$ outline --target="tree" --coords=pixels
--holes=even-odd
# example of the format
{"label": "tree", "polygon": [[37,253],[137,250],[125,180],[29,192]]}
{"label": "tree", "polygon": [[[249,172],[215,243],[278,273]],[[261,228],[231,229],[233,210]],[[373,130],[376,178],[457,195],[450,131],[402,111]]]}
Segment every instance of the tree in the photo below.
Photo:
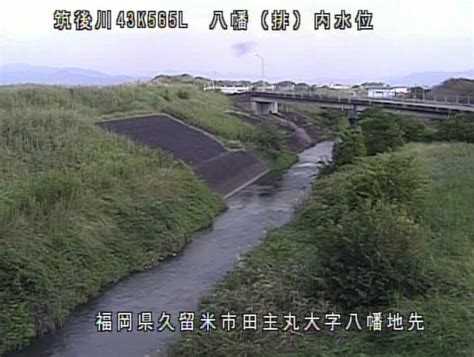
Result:
{"label": "tree", "polygon": [[358,158],[363,157],[367,155],[367,151],[365,146],[363,132],[359,129],[350,129],[343,132],[341,136],[341,141],[335,144],[333,151],[333,170],[341,166],[354,163]]}
{"label": "tree", "polygon": [[403,133],[394,115],[377,109],[370,109],[362,114],[360,123],[364,136],[365,145],[367,149],[367,154],[372,155],[396,149],[404,144]]}

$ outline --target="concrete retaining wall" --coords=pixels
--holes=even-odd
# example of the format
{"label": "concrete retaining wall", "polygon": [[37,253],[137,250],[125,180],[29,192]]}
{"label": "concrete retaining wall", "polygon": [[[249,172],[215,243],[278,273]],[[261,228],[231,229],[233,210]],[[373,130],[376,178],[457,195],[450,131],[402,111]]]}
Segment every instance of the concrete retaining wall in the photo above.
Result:
{"label": "concrete retaining wall", "polygon": [[269,172],[266,166],[254,153],[242,151],[230,151],[201,163],[195,166],[196,173],[210,186],[212,190],[221,194],[227,197],[231,195]]}
{"label": "concrete retaining wall", "polygon": [[258,179],[269,171],[265,164],[253,153],[242,151],[228,151],[209,134],[180,121],[167,115],[154,115],[122,119],[99,123],[104,129],[125,135],[137,142],[154,148],[158,148],[168,151],[176,158],[185,161],[191,165],[195,171],[209,186],[212,190],[227,197]]}

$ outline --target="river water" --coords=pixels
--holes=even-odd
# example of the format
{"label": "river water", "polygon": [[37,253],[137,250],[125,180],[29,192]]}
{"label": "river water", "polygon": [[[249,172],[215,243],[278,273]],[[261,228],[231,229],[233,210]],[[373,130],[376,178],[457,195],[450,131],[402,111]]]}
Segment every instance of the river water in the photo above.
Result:
{"label": "river water", "polygon": [[[8,355],[13,357],[40,356],[74,357],[113,356],[137,357],[163,355],[167,347],[179,337],[179,332],[157,332],[156,326],[162,311],[169,313],[174,326],[178,329],[177,319],[181,311],[198,311],[199,302],[238,262],[242,255],[250,250],[263,239],[267,231],[281,226],[289,222],[297,205],[309,194],[314,176],[317,174],[320,160],[330,158],[333,143],[328,141],[319,144],[299,154],[299,162],[283,174],[262,179],[229,198],[227,202],[228,210],[215,219],[212,228],[195,234],[192,241],[180,255],[162,262],[156,267],[141,273],[134,274],[105,291],[97,298],[73,312],[65,325],[57,331],[36,339],[32,343],[27,349]],[[96,321],[96,314],[103,311],[120,312],[133,312],[134,328],[138,312],[152,311],[155,322],[155,332],[140,332],[135,329],[131,332],[97,332]]]}

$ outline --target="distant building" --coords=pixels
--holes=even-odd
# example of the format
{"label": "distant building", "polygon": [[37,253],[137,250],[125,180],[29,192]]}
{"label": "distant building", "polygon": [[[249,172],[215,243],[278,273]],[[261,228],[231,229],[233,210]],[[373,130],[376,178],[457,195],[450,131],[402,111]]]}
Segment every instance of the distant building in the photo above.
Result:
{"label": "distant building", "polygon": [[406,86],[395,86],[397,87],[392,87],[396,96],[405,96],[411,93],[411,88]]}
{"label": "distant building", "polygon": [[309,91],[310,89],[310,85],[309,85],[305,83],[299,83],[295,85],[295,90],[298,91]]}
{"label": "distant building", "polygon": [[250,86],[237,86],[233,85],[235,86],[209,86],[204,88],[204,91],[216,91],[221,92],[225,94],[233,94],[249,92],[251,90]]}
{"label": "distant building", "polygon": [[372,86],[367,86],[366,88],[368,97],[375,98],[384,98],[403,97],[409,95],[411,92],[411,88],[404,86],[399,86],[391,87],[387,85],[376,85]]}
{"label": "distant building", "polygon": [[328,85],[330,86],[327,86],[331,89],[339,90],[343,90],[350,89],[351,87],[350,85],[346,85],[337,83],[333,84],[334,83]]}
{"label": "distant building", "polygon": [[291,81],[282,81],[275,84],[275,86],[276,90],[283,91],[291,91],[295,90],[295,83]]}
{"label": "distant building", "polygon": [[375,87],[388,87],[388,85],[382,82],[365,82],[360,85],[362,88],[367,90],[367,89]]}
{"label": "distant building", "polygon": [[252,88],[253,90],[266,91],[274,91],[276,86],[266,81],[259,81],[252,84]]}
{"label": "distant building", "polygon": [[373,98],[392,98],[396,96],[394,88],[386,86],[369,86],[371,87],[367,87],[367,93],[368,97]]}

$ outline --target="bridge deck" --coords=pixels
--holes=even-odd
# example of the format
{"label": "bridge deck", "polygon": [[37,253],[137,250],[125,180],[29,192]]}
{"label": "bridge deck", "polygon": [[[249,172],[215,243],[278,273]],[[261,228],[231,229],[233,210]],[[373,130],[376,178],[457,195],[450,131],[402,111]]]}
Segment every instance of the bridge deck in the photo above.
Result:
{"label": "bridge deck", "polygon": [[377,106],[386,108],[412,111],[444,114],[459,113],[474,113],[474,104],[460,103],[453,103],[442,101],[437,101],[413,99],[406,98],[402,99],[372,98],[361,96],[354,96],[342,95],[334,96],[315,93],[277,92],[279,91],[253,91],[246,94],[254,101],[261,101],[263,102],[271,100],[286,101],[300,101],[322,103],[337,105],[346,105],[367,107],[370,106]]}

